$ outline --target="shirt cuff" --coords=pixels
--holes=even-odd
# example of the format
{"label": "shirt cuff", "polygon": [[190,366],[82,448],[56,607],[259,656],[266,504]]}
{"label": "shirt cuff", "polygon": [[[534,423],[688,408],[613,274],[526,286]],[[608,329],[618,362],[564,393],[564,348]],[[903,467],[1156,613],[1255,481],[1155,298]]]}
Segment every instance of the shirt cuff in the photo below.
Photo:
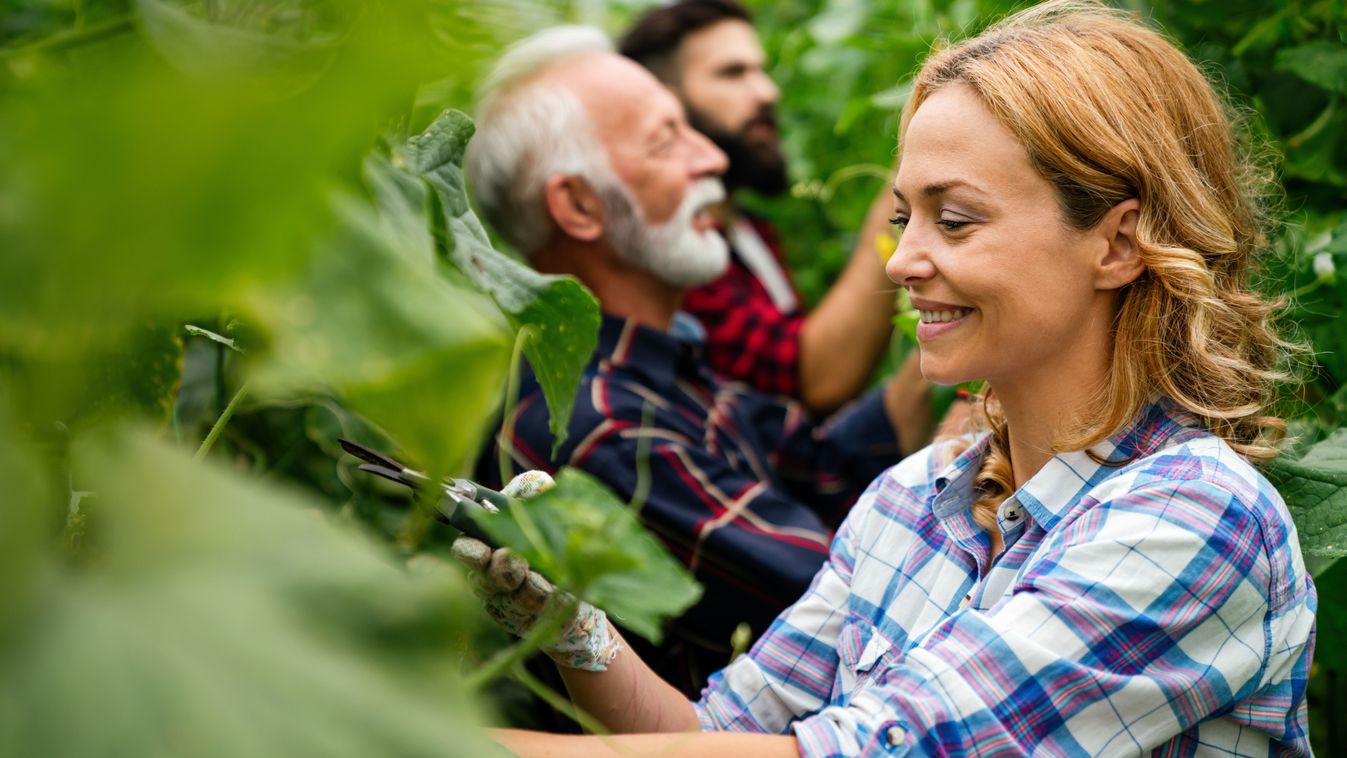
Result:
{"label": "shirt cuff", "polygon": [[861,736],[853,726],[844,730],[841,724],[826,715],[826,712],[792,723],[791,729],[796,737],[799,755],[803,758],[839,758],[863,755],[907,756],[915,746],[915,741],[906,725],[898,721],[884,721],[863,745],[857,739]]}

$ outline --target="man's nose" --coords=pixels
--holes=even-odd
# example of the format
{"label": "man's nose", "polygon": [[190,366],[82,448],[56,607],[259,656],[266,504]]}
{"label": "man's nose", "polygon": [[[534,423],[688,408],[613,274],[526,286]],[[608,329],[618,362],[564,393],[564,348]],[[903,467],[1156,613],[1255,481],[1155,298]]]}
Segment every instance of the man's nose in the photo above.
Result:
{"label": "man's nose", "polygon": [[759,103],[770,104],[776,104],[780,98],[780,91],[778,87],[768,74],[764,71],[759,70],[753,78],[753,94]]}
{"label": "man's nose", "polygon": [[692,174],[697,177],[708,176],[720,176],[724,174],[728,166],[728,159],[725,153],[708,138],[696,130],[689,129],[688,134],[692,144],[690,167]]}

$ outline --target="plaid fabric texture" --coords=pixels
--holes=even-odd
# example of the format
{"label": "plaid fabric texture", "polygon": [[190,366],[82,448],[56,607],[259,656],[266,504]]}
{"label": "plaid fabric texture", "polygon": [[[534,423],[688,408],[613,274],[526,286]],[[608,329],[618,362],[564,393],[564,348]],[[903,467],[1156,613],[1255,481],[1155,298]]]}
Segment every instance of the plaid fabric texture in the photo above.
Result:
{"label": "plaid fabric texture", "polygon": [[[706,330],[706,360],[713,370],[725,377],[746,383],[759,391],[798,398],[801,389],[799,372],[800,336],[805,314],[798,309],[787,312],[780,310],[754,274],[732,250],[730,267],[724,275],[710,283],[686,291],[681,309],[697,318]],[[766,221],[749,217],[749,221],[777,259],[781,260],[780,247],[775,232]],[[782,271],[789,279],[789,271],[782,265]]]}
{"label": "plaid fabric texture", "polygon": [[1273,488],[1255,469],[1173,404],[1163,400],[1095,452],[1122,465],[1101,465],[1082,452],[1058,455],[1002,505],[997,515],[1007,550],[984,575],[990,540],[970,519],[974,476],[987,449],[985,436],[959,455],[959,443],[941,443],[893,467],[872,485],[847,518],[808,594],[784,612],[748,654],[714,676],[697,706],[704,728],[796,734],[804,756],[967,754],[1034,755],[1308,755],[1305,689],[1313,645],[1316,599],[1286,507]]}
{"label": "plaid fabric texture", "polygon": [[[721,651],[702,669],[707,673],[727,663],[732,631],[743,620],[759,635],[785,607],[802,595],[826,559],[834,529],[865,486],[898,458],[897,443],[878,394],[866,397],[819,427],[795,402],[753,392],[742,385],[721,382],[703,365],[697,346],[626,320],[604,315],[598,351],[584,373],[569,427],[569,436],[554,459],[545,401],[531,371],[521,378],[520,396],[497,441],[508,448],[515,470],[540,469],[552,472],[566,464],[597,476],[625,501],[644,491],[640,518],[695,574],[706,589],[702,600],[674,624],[671,634]],[[495,449],[485,452],[477,472],[484,484],[500,483]],[[690,690],[694,694],[705,682],[704,674]]]}

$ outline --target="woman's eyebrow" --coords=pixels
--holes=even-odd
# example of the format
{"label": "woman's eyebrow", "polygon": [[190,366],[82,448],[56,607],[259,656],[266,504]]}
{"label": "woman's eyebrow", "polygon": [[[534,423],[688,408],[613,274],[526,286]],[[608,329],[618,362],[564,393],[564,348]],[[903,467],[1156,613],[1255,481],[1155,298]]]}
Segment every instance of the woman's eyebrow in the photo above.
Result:
{"label": "woman's eyebrow", "polygon": [[[980,194],[985,194],[982,190],[972,183],[959,179],[955,179],[944,182],[927,185],[921,189],[919,194],[924,198],[932,198],[940,195],[955,187],[963,187]],[[905,203],[909,201],[898,188],[894,186],[893,191],[897,199]]]}

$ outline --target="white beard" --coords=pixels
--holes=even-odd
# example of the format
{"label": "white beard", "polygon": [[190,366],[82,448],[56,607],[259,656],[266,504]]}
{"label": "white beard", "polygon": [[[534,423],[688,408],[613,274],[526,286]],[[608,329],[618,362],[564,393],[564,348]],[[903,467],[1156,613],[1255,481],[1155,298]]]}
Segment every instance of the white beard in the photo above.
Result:
{"label": "white beard", "polygon": [[705,206],[724,200],[725,192],[719,180],[705,177],[691,186],[673,216],[664,223],[654,225],[646,223],[631,192],[619,181],[615,182],[616,193],[605,193],[605,209],[609,222],[609,239],[620,257],[632,265],[652,273],[666,283],[680,288],[693,287],[713,280],[725,272],[729,263],[728,244],[716,230],[696,231],[693,219]]}

